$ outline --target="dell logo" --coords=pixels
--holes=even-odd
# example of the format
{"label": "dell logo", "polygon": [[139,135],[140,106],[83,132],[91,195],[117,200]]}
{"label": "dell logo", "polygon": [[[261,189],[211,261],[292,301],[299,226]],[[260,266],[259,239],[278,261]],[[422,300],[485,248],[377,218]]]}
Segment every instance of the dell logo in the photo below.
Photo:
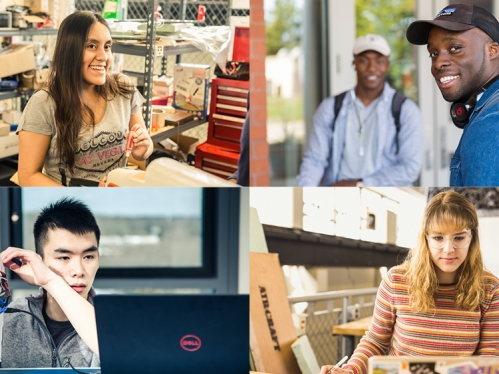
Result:
{"label": "dell logo", "polygon": [[200,349],[202,343],[200,338],[194,335],[186,335],[182,337],[180,341],[180,345],[184,350],[192,352],[197,350]]}

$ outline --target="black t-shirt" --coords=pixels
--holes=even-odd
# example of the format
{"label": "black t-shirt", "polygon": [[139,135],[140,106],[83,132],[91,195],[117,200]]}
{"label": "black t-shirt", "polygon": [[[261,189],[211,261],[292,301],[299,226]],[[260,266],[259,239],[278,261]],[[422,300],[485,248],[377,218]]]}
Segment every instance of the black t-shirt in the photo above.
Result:
{"label": "black t-shirt", "polygon": [[44,320],[49,331],[57,347],[58,347],[60,342],[69,334],[75,331],[70,321],[55,321],[50,318],[46,313],[43,307],[43,314]]}

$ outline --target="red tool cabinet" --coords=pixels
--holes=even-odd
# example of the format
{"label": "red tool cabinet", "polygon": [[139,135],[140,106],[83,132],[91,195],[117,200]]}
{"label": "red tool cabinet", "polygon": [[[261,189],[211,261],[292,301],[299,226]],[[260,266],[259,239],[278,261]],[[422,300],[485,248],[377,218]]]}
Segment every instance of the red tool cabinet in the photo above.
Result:
{"label": "red tool cabinet", "polygon": [[195,165],[196,167],[223,178],[226,178],[237,170],[240,147],[240,140],[242,128],[247,112],[247,104],[249,88],[249,81],[244,81],[220,78],[216,78],[212,80],[210,111],[208,126],[208,137],[207,141],[197,147]]}

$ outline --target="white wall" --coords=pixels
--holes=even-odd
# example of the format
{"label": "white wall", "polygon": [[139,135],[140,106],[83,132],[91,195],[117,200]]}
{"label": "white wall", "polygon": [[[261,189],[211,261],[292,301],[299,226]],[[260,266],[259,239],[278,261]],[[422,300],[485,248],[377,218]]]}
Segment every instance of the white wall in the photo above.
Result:
{"label": "white wall", "polygon": [[330,88],[329,95],[335,95],[351,88],[356,85],[357,78],[355,72],[352,68],[353,55],[352,50],[356,35],[355,0],[345,0],[339,1],[333,0],[329,0],[328,4],[329,8],[328,18],[329,60]]}
{"label": "white wall", "polygon": [[483,258],[485,267],[494,274],[499,277],[499,258],[498,254],[499,232],[499,217],[479,217],[480,235],[480,241]]}
{"label": "white wall", "polygon": [[296,97],[302,95],[302,85],[303,55],[300,47],[296,47],[291,50],[282,49],[274,56],[267,56],[265,62],[267,86],[272,96],[279,96],[286,99]]}

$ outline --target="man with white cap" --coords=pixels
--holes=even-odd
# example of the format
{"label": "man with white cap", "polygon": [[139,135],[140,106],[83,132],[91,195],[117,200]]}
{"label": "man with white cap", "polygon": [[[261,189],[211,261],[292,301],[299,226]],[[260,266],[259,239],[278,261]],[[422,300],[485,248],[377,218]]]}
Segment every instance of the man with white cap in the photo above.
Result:
{"label": "man with white cap", "polygon": [[304,156],[297,181],[299,186],[360,186],[410,186],[418,178],[421,166],[423,143],[421,117],[417,105],[411,100],[396,92],[385,80],[390,65],[389,58],[391,51],[387,41],[379,35],[367,34],[356,39],[353,50],[353,66],[357,73],[357,86],[343,94],[327,98],[321,103],[314,116],[314,126],[309,141],[308,149]]}
{"label": "man with white cap", "polygon": [[422,20],[413,22],[408,29],[406,35],[410,43],[418,45],[426,45],[431,59],[431,72],[444,99],[452,103],[450,111],[452,120],[457,127],[464,129],[458,146],[452,159],[450,169],[450,186],[499,186],[499,31],[499,23],[495,17],[484,9],[471,4],[453,4],[446,7],[438,13],[434,20]]}

